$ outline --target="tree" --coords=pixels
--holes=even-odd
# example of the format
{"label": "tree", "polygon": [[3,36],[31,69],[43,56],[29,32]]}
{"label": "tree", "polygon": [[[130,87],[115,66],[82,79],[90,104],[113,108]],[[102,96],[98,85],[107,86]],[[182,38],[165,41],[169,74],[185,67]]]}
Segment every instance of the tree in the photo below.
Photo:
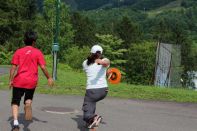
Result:
{"label": "tree", "polygon": [[78,70],[81,69],[82,69],[82,64],[85,59],[87,59],[87,58],[90,53],[89,54],[90,48],[86,46],[82,47],[73,46],[73,47],[68,48],[66,51],[66,56],[65,54],[63,58],[64,62],[65,63],[67,64],[74,69]]}
{"label": "tree", "polygon": [[131,45],[132,44],[138,41],[139,41],[141,34],[140,28],[139,25],[136,24],[131,22],[128,17],[123,17],[123,19],[119,22],[121,23],[118,23],[115,30],[116,30],[118,36],[124,41],[124,45],[122,45],[126,48],[129,48]]}
{"label": "tree", "polygon": [[72,17],[71,17],[73,29],[75,30],[74,37],[74,44],[80,47],[85,46],[89,46],[94,44],[95,42],[95,27],[94,23],[91,22],[88,17],[84,17],[78,13],[76,12],[74,13],[73,13]]}
{"label": "tree", "polygon": [[8,51],[9,50],[15,50],[23,45],[22,38],[23,40],[23,35],[26,30],[33,29],[35,28],[35,23],[34,19],[36,14],[36,1],[34,0],[25,0],[27,1],[21,0],[5,0],[7,1],[2,1],[0,2],[1,10],[1,20],[0,25],[1,25],[0,29],[1,31],[0,33],[1,37],[0,41],[3,46],[4,44]]}
{"label": "tree", "polygon": [[125,70],[123,69],[126,62],[126,57],[125,59],[124,55],[128,50],[122,46],[123,42],[123,40],[118,38],[115,36],[107,34],[108,35],[102,35],[96,34],[96,36],[101,45],[104,49],[104,55],[108,58],[109,58],[111,62],[111,66],[122,68],[122,72],[123,71]]}
{"label": "tree", "polygon": [[169,33],[171,33],[169,29],[169,26],[166,19],[164,18],[159,18],[161,17],[155,19],[155,22],[156,20],[155,24],[152,29],[153,33],[153,38],[157,40],[159,42],[168,42],[170,38],[169,38],[171,34]]}
{"label": "tree", "polygon": [[153,84],[153,80],[155,61],[155,47],[156,47],[154,43],[146,42],[142,44],[135,44],[130,47],[128,53],[127,61],[126,66],[126,79],[128,83],[135,84],[144,84],[142,85],[149,84]]}
{"label": "tree", "polygon": [[[51,53],[51,49],[54,38],[55,22],[55,4],[54,6],[55,0],[46,0],[44,3],[43,13],[38,15],[37,16],[36,20],[37,24],[37,28],[36,29],[39,35],[38,43],[38,47],[43,50],[44,53],[49,54]],[[71,24],[69,12],[69,8],[63,3],[61,3],[60,25],[59,43],[60,47],[59,56],[60,54],[60,59],[62,59],[66,49],[67,49],[70,47],[73,40],[74,32]]]}

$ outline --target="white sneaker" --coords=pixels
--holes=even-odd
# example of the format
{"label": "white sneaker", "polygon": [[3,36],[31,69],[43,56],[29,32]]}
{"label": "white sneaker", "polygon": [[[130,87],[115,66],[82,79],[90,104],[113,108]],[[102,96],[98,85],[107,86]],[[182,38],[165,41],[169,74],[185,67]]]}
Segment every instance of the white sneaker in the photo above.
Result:
{"label": "white sneaker", "polygon": [[97,116],[96,121],[96,125],[94,126],[98,127],[102,120],[102,117],[101,116]]}

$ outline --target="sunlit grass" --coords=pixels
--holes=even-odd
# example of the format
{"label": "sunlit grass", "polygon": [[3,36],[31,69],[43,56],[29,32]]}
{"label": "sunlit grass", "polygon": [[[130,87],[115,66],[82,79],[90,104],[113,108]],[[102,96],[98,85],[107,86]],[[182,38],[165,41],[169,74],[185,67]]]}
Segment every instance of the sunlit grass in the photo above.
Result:
{"label": "sunlit grass", "polygon": [[[197,92],[195,91],[190,90],[186,89],[168,88],[164,88],[151,86],[133,85],[128,84],[124,83],[119,83],[121,84],[113,85],[109,85],[109,96],[113,97],[126,98],[136,99],[153,100],[166,101],[187,102],[197,102]],[[80,95],[84,95],[85,91],[86,82],[86,78],[84,73],[79,71],[74,71],[67,66],[62,64],[59,65],[58,74],[58,78],[56,82],[55,80],[55,84],[53,88],[48,87],[47,83],[47,79],[46,79],[41,71],[39,71],[39,83],[37,89],[37,93],[48,94],[59,94]],[[8,75],[4,75],[0,77],[0,89],[8,89]],[[51,72],[51,66],[48,71]]]}

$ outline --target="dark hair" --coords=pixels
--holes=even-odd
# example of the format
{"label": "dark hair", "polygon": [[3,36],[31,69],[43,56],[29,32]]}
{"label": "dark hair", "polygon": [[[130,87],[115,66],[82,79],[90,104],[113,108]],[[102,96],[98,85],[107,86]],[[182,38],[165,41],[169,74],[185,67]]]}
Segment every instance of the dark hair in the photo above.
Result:
{"label": "dark hair", "polygon": [[99,58],[102,59],[103,58],[100,51],[95,52],[97,53],[93,53],[89,56],[88,56],[87,60],[87,64],[88,66],[96,62],[94,61]]}
{"label": "dark hair", "polygon": [[35,42],[37,39],[37,33],[32,31],[27,31],[24,35],[24,41],[25,45],[32,45],[33,44],[33,40]]}

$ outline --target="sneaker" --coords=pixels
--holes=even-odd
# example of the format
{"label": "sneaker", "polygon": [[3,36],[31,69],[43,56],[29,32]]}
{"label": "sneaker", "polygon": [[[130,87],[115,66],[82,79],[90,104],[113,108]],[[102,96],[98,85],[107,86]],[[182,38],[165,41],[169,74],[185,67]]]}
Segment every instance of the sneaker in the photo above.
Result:
{"label": "sneaker", "polygon": [[93,127],[98,127],[98,126],[102,119],[102,117],[98,115],[95,115],[95,116],[92,122],[89,123],[87,127],[90,129],[95,128]]}
{"label": "sneaker", "polygon": [[96,125],[95,125],[97,128],[102,121],[102,117],[101,116],[97,116],[96,119]]}
{"label": "sneaker", "polygon": [[20,127],[19,129],[19,125],[13,125],[12,130],[10,131],[19,131]]}
{"label": "sneaker", "polygon": [[90,123],[87,123],[88,130],[89,129],[94,129],[92,128],[96,127],[96,122],[97,122],[95,118],[96,116],[94,117],[94,121],[93,119]]}
{"label": "sneaker", "polygon": [[31,105],[25,105],[24,109],[25,113],[25,120],[31,121],[32,119],[32,109]]}

